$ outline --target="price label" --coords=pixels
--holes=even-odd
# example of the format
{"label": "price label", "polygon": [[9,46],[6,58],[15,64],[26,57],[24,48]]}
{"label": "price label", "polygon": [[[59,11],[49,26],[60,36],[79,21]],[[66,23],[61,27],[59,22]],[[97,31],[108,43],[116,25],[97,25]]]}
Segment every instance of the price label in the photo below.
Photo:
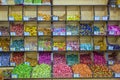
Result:
{"label": "price label", "polygon": [[9,33],[12,35],[10,36],[15,36],[17,34],[14,32]]}
{"label": "price label", "polygon": [[15,51],[15,48],[11,48],[10,47],[11,51]]}
{"label": "price label", "polygon": [[79,78],[81,76],[78,74],[74,74],[74,78]]}
{"label": "price label", "polygon": [[103,20],[108,20],[108,17],[107,16],[103,16],[102,19]]}
{"label": "price label", "polygon": [[120,5],[118,5],[118,8],[120,8]]}
{"label": "price label", "polygon": [[14,17],[10,16],[9,19],[10,21],[14,21]]}
{"label": "price label", "polygon": [[30,65],[30,63],[29,62],[25,62],[25,64]]}
{"label": "price label", "polygon": [[53,35],[57,35],[57,33],[55,32],[53,32]]}
{"label": "price label", "polygon": [[100,17],[99,16],[95,16],[95,20],[100,20]]}
{"label": "price label", "polygon": [[116,77],[120,77],[120,73],[115,73],[115,77],[118,78]]}
{"label": "price label", "polygon": [[45,19],[42,17],[38,17],[39,22],[40,21],[43,21]]}
{"label": "price label", "polygon": [[41,51],[45,50],[41,47],[39,47],[39,50]]}
{"label": "price label", "polygon": [[61,32],[60,35],[65,35],[65,33],[63,32]]}
{"label": "price label", "polygon": [[11,61],[10,66],[16,66],[16,63],[12,62]]}
{"label": "price label", "polygon": [[2,48],[0,46],[0,51],[2,51]]}
{"label": "price label", "polygon": [[109,35],[114,35],[116,33],[113,31],[109,31]]}
{"label": "price label", "polygon": [[24,21],[28,21],[29,19],[29,17],[25,16],[23,17]]}
{"label": "price label", "polygon": [[67,32],[67,35],[71,35],[71,32]]}
{"label": "price label", "polygon": [[79,49],[82,50],[86,50],[83,48]]}
{"label": "price label", "polygon": [[31,34],[28,32],[24,32],[25,37],[26,36],[29,36]]}
{"label": "price label", "polygon": [[111,5],[111,7],[116,7],[116,5]]}
{"label": "price label", "polygon": [[109,65],[113,65],[114,63],[114,61],[110,60],[108,62]]}
{"label": "price label", "polygon": [[94,34],[95,35],[99,35],[99,31],[95,31]]}
{"label": "price label", "polygon": [[25,48],[26,52],[27,51],[31,50],[29,48]]}
{"label": "price label", "polygon": [[108,46],[108,50],[113,50],[114,47],[112,46]]}
{"label": "price label", "polygon": [[24,48],[20,48],[20,51],[24,51]]}
{"label": "price label", "polygon": [[100,50],[100,46],[95,46],[95,50]]}
{"label": "price label", "polygon": [[12,74],[12,78],[18,78],[18,75],[16,74]]}
{"label": "price label", "polygon": [[2,66],[1,62],[0,65],[1,66]]}
{"label": "price label", "polygon": [[53,50],[57,51],[58,49],[58,47],[53,47]]}
{"label": "price label", "polygon": [[39,37],[40,36],[45,34],[42,32],[38,32]]}
{"label": "price label", "polygon": [[58,16],[54,16],[52,17],[54,21],[58,21]]}
{"label": "price label", "polygon": [[67,46],[67,50],[71,50],[73,49],[69,46]]}
{"label": "price label", "polygon": [[2,32],[0,32],[0,37],[2,34]]}

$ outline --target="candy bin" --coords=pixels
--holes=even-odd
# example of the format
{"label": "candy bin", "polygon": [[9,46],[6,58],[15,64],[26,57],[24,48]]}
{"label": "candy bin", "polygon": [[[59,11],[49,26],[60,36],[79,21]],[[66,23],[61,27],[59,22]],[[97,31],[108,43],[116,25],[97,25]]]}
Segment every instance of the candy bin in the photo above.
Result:
{"label": "candy bin", "polygon": [[76,77],[85,77],[85,78],[88,77],[92,77],[92,72],[90,68],[87,64],[76,64],[72,66],[73,74],[74,72],[74,76],[75,78],[77,74],[78,75],[80,75]]}
{"label": "candy bin", "polygon": [[87,51],[93,50],[93,42],[92,37],[88,36],[81,36],[80,39],[80,50],[89,50]]}
{"label": "candy bin", "polygon": [[120,48],[120,38],[118,37],[111,36],[107,37],[107,44],[108,46],[107,45],[108,50],[119,50]]}
{"label": "candy bin", "polygon": [[67,22],[66,29],[66,34],[70,36],[71,35],[79,35],[79,23],[77,22]]}
{"label": "candy bin", "polygon": [[24,53],[22,52],[13,52],[11,55],[11,64],[9,65],[13,66],[16,66],[24,62]]}
{"label": "candy bin", "polygon": [[67,6],[67,20],[69,21],[74,20],[79,21],[80,19],[80,7],[78,6]]}
{"label": "candy bin", "polygon": [[65,10],[66,12],[65,6],[53,6],[53,13],[52,20],[55,21],[59,21],[57,20],[61,21],[65,21],[66,19],[66,14]]}
{"label": "candy bin", "polygon": [[10,43],[10,38],[8,37],[1,37],[0,40],[0,51],[9,51]]}
{"label": "candy bin", "polygon": [[52,66],[51,66],[47,64],[41,64],[36,66],[35,66],[32,71],[32,76],[30,77],[35,78],[51,78],[51,76]]}
{"label": "candy bin", "polygon": [[92,57],[92,53],[90,52],[87,53],[83,52],[85,53],[80,53],[80,63],[90,65],[93,63]]}
{"label": "candy bin", "polygon": [[0,21],[3,20],[3,21],[7,21],[8,19],[8,6],[0,6]]}
{"label": "candy bin", "polygon": [[[13,69],[14,68],[0,68],[0,80],[9,79],[11,78],[11,73]],[[1,79],[1,77],[3,78],[5,79]]]}
{"label": "candy bin", "polygon": [[13,51],[24,51],[24,41],[23,37],[12,37],[11,39],[10,50]]}
{"label": "candy bin", "polygon": [[72,71],[71,66],[70,68],[67,64],[59,63],[61,64],[57,64],[53,65],[53,78],[72,78]]}
{"label": "candy bin", "polygon": [[37,51],[37,38],[35,37],[25,37],[24,48],[25,46],[25,51]]}
{"label": "candy bin", "polygon": [[94,26],[93,29],[94,35],[106,35],[106,23],[104,22],[94,22]]}
{"label": "candy bin", "polygon": [[51,36],[52,31],[51,30],[51,23],[49,22],[39,22],[38,27],[38,36],[44,36],[42,35]]}
{"label": "candy bin", "polygon": [[50,5],[51,4],[51,0],[42,0],[42,4]]}
{"label": "candy bin", "polygon": [[66,59],[67,65],[71,66],[75,64],[78,64],[79,62],[79,55],[78,54],[80,53],[76,52],[72,53],[73,52],[68,52],[66,55]]}
{"label": "candy bin", "polygon": [[23,36],[24,30],[24,28],[23,23],[19,22],[14,22],[16,23],[11,23],[10,26],[10,35],[13,36]]}
{"label": "candy bin", "polygon": [[81,23],[80,26],[80,35],[92,35],[92,24],[90,23]]}
{"label": "candy bin", "polygon": [[39,37],[38,40],[38,50],[41,51],[51,51],[52,50],[51,41],[51,37]]}
{"label": "candy bin", "polygon": [[66,31],[65,24],[64,22],[54,22],[53,25],[53,35],[55,36],[59,36],[57,35],[61,36],[65,36]]}
{"label": "candy bin", "polygon": [[51,7],[49,6],[39,6],[38,9],[38,20],[41,21],[50,21],[51,19]]}
{"label": "candy bin", "polygon": [[94,64],[101,65],[106,65],[107,64],[106,55],[105,53],[101,52],[94,52],[93,54],[93,58]]}
{"label": "candy bin", "polygon": [[91,69],[93,73],[93,77],[95,78],[99,78],[97,77],[102,78],[112,78],[113,74],[111,70],[105,65],[99,65],[95,64],[97,65],[93,65],[92,64]]}
{"label": "candy bin", "polygon": [[94,11],[92,10],[94,10],[93,6],[81,6],[81,20],[93,20],[94,18]]}
{"label": "candy bin", "polygon": [[53,55],[53,64],[55,65],[56,64],[60,64],[61,63],[66,64],[66,62],[65,53],[57,52],[56,51]]}
{"label": "candy bin", "polygon": [[17,66],[12,70],[12,75],[11,73],[13,79],[15,77],[18,78],[30,78],[31,77],[32,67],[30,65],[23,63]]}
{"label": "candy bin", "polygon": [[24,14],[23,20],[26,21],[36,21],[37,19],[37,6],[24,6],[24,11],[23,16]]}
{"label": "candy bin", "polygon": [[24,4],[27,5],[28,5],[32,4],[33,0],[24,0]]}
{"label": "candy bin", "polygon": [[10,53],[2,53],[4,52],[0,53],[0,66],[6,66],[4,67],[9,66],[10,66]]}
{"label": "candy bin", "polygon": [[22,21],[22,6],[10,6],[9,9],[9,21]]}
{"label": "candy bin", "polygon": [[99,50],[103,51],[107,50],[106,37],[97,37],[97,36],[93,38],[94,40],[94,50]]}
{"label": "candy bin", "polygon": [[70,51],[79,51],[79,37],[67,37],[67,50]]}
{"label": "candy bin", "polygon": [[7,22],[0,22],[0,36],[9,36],[9,23]]}
{"label": "candy bin", "polygon": [[39,52],[39,64],[47,64],[51,65],[51,52]]}
{"label": "candy bin", "polygon": [[26,22],[24,25],[24,35],[27,36],[37,36],[37,23],[35,22]]}
{"label": "candy bin", "polygon": [[65,51],[66,50],[66,46],[65,37],[53,37],[53,51]]}
{"label": "candy bin", "polygon": [[38,64],[37,57],[38,53],[36,52],[26,52],[25,55],[25,62],[29,62],[31,66],[36,66]]}

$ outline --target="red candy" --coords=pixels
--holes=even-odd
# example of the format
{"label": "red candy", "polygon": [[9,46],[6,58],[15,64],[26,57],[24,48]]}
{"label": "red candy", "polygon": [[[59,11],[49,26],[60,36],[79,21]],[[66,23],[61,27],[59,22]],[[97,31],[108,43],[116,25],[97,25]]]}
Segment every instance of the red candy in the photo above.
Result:
{"label": "red candy", "polygon": [[80,63],[88,64],[92,64],[91,54],[89,53],[87,54],[81,54],[80,57]]}

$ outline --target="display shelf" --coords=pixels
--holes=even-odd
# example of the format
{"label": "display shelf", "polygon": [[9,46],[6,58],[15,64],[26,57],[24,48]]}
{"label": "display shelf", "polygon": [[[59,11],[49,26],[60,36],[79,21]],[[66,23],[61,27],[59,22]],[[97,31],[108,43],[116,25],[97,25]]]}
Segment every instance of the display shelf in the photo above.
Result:
{"label": "display shelf", "polygon": [[2,7],[4,6],[0,6],[0,21],[4,21],[2,20],[7,21],[8,20],[8,16],[7,18],[8,14],[8,7],[6,6]]}

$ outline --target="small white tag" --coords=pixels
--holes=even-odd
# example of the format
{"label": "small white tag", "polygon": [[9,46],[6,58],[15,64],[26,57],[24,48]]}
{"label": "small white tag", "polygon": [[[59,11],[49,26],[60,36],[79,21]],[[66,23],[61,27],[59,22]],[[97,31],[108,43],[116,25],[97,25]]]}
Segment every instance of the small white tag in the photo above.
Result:
{"label": "small white tag", "polygon": [[18,75],[16,74],[12,74],[12,78],[18,78]]}
{"label": "small white tag", "polygon": [[69,46],[67,46],[67,50],[71,50],[73,49]]}
{"label": "small white tag", "polygon": [[54,21],[58,21],[58,17],[56,16],[54,16],[52,17]]}
{"label": "small white tag", "polygon": [[100,50],[100,46],[95,46],[95,50]]}
{"label": "small white tag", "polygon": [[15,48],[11,48],[10,47],[11,51],[15,51]]}
{"label": "small white tag", "polygon": [[113,50],[113,46],[108,46],[108,50]]}
{"label": "small white tag", "polygon": [[115,73],[115,77],[118,78],[116,77],[120,77],[120,73]]}
{"label": "small white tag", "polygon": [[58,49],[58,47],[53,47],[53,50],[57,51]]}
{"label": "small white tag", "polygon": [[44,33],[42,32],[38,32],[39,37],[40,35],[44,35]]}
{"label": "small white tag", "polygon": [[60,35],[65,35],[65,32],[61,32]]}
{"label": "small white tag", "polygon": [[10,36],[15,36],[17,34],[14,32],[9,33],[12,35]]}
{"label": "small white tag", "polygon": [[74,74],[74,78],[79,78],[81,76],[78,74]]}
{"label": "small white tag", "polygon": [[118,5],[118,8],[120,8],[120,5]]}
{"label": "small white tag", "polygon": [[2,34],[2,32],[0,32],[0,37]]}
{"label": "small white tag", "polygon": [[100,20],[100,17],[99,16],[95,16],[95,20]]}
{"label": "small white tag", "polygon": [[9,19],[10,21],[14,21],[14,17],[10,16]]}
{"label": "small white tag", "polygon": [[57,33],[55,32],[53,32],[53,35],[57,35]]}
{"label": "small white tag", "polygon": [[71,35],[71,32],[67,32],[67,35]]}
{"label": "small white tag", "polygon": [[1,62],[0,65],[1,66],[2,66]]}
{"label": "small white tag", "polygon": [[0,47],[0,51],[2,51],[2,47]]}
{"label": "small white tag", "polygon": [[27,51],[31,50],[29,48],[25,48],[26,52]]}
{"label": "small white tag", "polygon": [[26,36],[29,36],[31,34],[28,32],[24,32],[25,37]]}
{"label": "small white tag", "polygon": [[94,31],[94,35],[99,35],[99,31]]}
{"label": "small white tag", "polygon": [[24,21],[28,21],[29,19],[29,17],[25,16],[23,17]]}
{"label": "small white tag", "polygon": [[109,30],[109,35],[114,35],[115,32],[111,30],[110,32]]}
{"label": "small white tag", "polygon": [[39,21],[43,21],[44,20],[42,16],[41,18],[39,15],[38,19]]}
{"label": "small white tag", "polygon": [[80,48],[80,50],[86,50],[84,48]]}
{"label": "small white tag", "polygon": [[103,16],[102,19],[103,20],[108,20],[108,17],[107,16]]}
{"label": "small white tag", "polygon": [[39,47],[39,51],[43,51],[44,49],[41,47]]}
{"label": "small white tag", "polygon": [[53,52],[51,55],[51,61],[53,61]]}
{"label": "small white tag", "polygon": [[10,66],[16,66],[16,63],[12,62],[11,61]]}
{"label": "small white tag", "polygon": [[114,61],[110,60],[108,62],[109,65],[113,65],[114,63]]}
{"label": "small white tag", "polygon": [[111,7],[116,7],[116,5],[111,5]]}
{"label": "small white tag", "polygon": [[25,64],[30,65],[30,63],[29,62],[25,62]]}
{"label": "small white tag", "polygon": [[24,51],[24,48],[20,48],[20,51]]}

